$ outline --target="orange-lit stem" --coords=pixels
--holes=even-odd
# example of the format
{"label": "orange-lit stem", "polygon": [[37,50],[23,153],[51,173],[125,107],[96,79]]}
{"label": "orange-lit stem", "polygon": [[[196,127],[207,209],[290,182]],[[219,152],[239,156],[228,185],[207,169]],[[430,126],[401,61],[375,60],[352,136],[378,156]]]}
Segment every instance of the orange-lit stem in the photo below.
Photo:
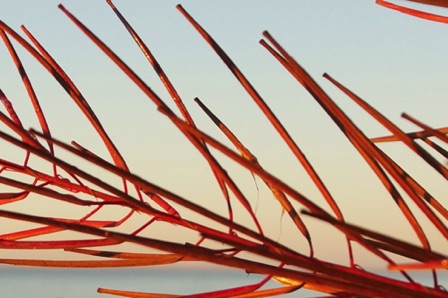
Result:
{"label": "orange-lit stem", "polygon": [[[427,20],[433,21],[441,23],[448,23],[448,17],[443,16],[425,12],[418,10],[394,4],[390,2],[382,0],[376,0],[376,4],[380,5],[384,7],[404,13],[413,16]],[[417,2],[424,3],[424,1],[418,0],[413,0],[411,1]],[[436,1],[441,3],[443,2],[441,1]],[[445,7],[446,6],[446,2],[444,2]]]}

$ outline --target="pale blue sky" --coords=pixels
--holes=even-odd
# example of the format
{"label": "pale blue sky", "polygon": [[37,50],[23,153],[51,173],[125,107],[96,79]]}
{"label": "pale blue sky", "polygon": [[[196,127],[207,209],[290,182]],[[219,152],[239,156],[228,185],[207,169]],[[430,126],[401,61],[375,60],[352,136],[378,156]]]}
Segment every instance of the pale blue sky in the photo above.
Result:
{"label": "pale blue sky", "polygon": [[[309,72],[367,134],[371,137],[386,133],[320,75],[327,72],[359,95],[407,131],[416,128],[399,117],[404,111],[433,127],[447,126],[447,114],[448,26],[418,19],[375,5],[374,1],[344,0],[320,1],[121,1],[113,1],[146,42],[173,82],[200,128],[224,140],[219,133],[192,101],[197,95],[227,124],[258,158],[263,166],[326,208],[325,204],[309,180],[247,94],[243,90],[221,61],[175,8],[179,2],[204,27],[227,52],[280,118],[319,172],[341,206],[349,221],[415,240],[399,212],[365,164],[316,103],[258,43],[263,30],[268,30]],[[156,110],[154,105],[73,25],[57,7],[58,0],[31,1],[17,0],[2,4],[0,19],[17,31],[22,23],[42,42],[82,91],[133,170],[141,176],[194,200],[207,200],[206,207],[219,209],[224,206],[215,183],[206,165],[185,138]],[[104,156],[108,156],[81,114],[53,79],[22,50],[18,50],[33,81],[55,137],[68,141],[74,139]],[[64,5],[115,51],[126,62],[164,99],[172,105],[160,82],[105,1],[61,1]],[[237,170],[233,164],[225,162],[238,179],[260,216],[268,218],[265,223],[273,236],[294,246],[298,243],[290,238],[293,227],[269,196],[267,191],[262,189],[258,199],[251,176]],[[0,46],[0,87],[12,101],[26,127],[38,127],[18,76],[4,46]],[[401,146],[392,144],[383,146],[424,183],[442,201],[446,201],[446,182]],[[317,235],[320,256],[338,258],[340,254],[327,250],[331,240]],[[332,232],[332,228],[318,226],[311,232],[321,235]],[[432,235],[436,248],[445,247],[446,241]]]}

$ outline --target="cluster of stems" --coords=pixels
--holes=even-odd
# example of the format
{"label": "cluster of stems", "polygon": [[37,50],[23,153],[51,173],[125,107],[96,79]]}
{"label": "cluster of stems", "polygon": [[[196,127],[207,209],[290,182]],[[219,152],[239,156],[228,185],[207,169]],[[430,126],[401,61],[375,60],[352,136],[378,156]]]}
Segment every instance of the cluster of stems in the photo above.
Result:
{"label": "cluster of stems", "polygon": [[[448,179],[447,159],[448,127],[433,128],[406,114],[401,115],[419,128],[414,132],[406,133],[364,100],[328,74],[323,74],[326,78],[390,132],[389,136],[370,138],[359,128],[306,71],[267,31],[259,42],[312,97],[317,102],[356,149],[375,174],[399,209],[418,239],[418,243],[414,244],[347,222],[336,200],[304,153],[259,93],[221,47],[181,5],[176,7],[228,68],[285,143],[325,200],[326,206],[320,206],[313,200],[270,173],[228,127],[198,97],[194,100],[230,142],[224,144],[197,127],[178,92],[146,44],[112,2],[108,0],[108,4],[127,30],[159,77],[177,107],[176,112],[99,38],[63,6],[58,7],[155,105],[197,150],[208,164],[228,209],[225,214],[219,214],[134,174],[79,89],[46,49],[25,27],[21,27],[26,39],[0,20],[0,35],[21,77],[41,129],[26,129],[9,99],[0,89],[0,99],[7,113],[0,112],[0,120],[5,128],[0,133],[0,141],[24,155],[23,163],[0,156],[0,184],[9,191],[0,192],[0,217],[11,222],[11,231],[0,235],[0,248],[14,250],[63,250],[68,257],[77,254],[85,259],[0,259],[0,264],[28,266],[79,268],[119,267],[166,265],[180,262],[197,261],[237,268],[263,277],[258,283],[188,296],[193,297],[263,297],[285,294],[305,288],[339,297],[389,297],[393,292],[393,297],[447,297],[447,292],[439,285],[436,271],[448,269],[448,255],[432,250],[430,241],[413,210],[408,205],[410,201],[444,239],[448,239],[448,212],[444,205],[381,149],[378,142],[400,141],[428,164],[438,176]],[[36,60],[60,84],[94,128],[110,156],[102,157],[74,141],[68,144],[53,137],[37,95],[11,39]],[[297,236],[305,240],[308,253],[302,253],[270,238],[246,196],[212,152],[219,152],[265,184],[297,229]],[[304,217],[311,217],[331,226],[346,239],[348,264],[342,265],[320,259],[314,252],[313,239]],[[32,200],[34,195],[57,201],[67,209],[87,211],[82,217],[50,217],[33,210],[17,210],[7,207]],[[384,260],[391,270],[400,271],[404,279],[389,278],[359,268],[353,255],[352,243],[362,246],[374,257]],[[155,222],[171,223],[180,232],[188,230],[200,235],[195,243],[184,243],[174,238],[169,241],[145,236],[145,231],[156,228]],[[102,169],[123,182],[115,186],[92,173],[76,166],[76,162],[58,157],[54,150],[69,152],[81,160]],[[129,297],[179,297],[172,294],[156,294],[99,288],[98,292]],[[408,271],[417,269],[433,272],[434,286],[421,285],[410,277]],[[94,219],[107,209],[120,207],[126,211],[124,217],[107,220]],[[243,225],[234,220],[233,211],[235,203],[244,209],[253,224]],[[125,233],[119,228],[136,216],[145,218],[145,223]],[[125,244],[136,244],[147,249],[150,253],[124,251]],[[388,2],[377,0],[378,4],[410,13],[409,9],[399,8]],[[32,165],[35,157],[49,165],[46,170]],[[76,232],[72,240],[56,237],[66,231]],[[405,264],[396,263],[394,256],[404,257],[413,261]],[[266,283],[272,279],[280,282],[277,288],[266,287]],[[17,221],[27,223],[27,228],[15,230]],[[49,240],[41,240],[46,235],[55,235]]]}

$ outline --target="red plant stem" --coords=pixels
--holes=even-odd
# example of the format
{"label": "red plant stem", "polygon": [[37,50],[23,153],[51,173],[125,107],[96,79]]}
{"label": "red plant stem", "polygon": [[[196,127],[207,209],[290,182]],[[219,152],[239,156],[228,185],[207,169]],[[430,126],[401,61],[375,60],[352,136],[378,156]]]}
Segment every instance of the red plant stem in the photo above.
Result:
{"label": "red plant stem", "polygon": [[25,191],[21,191],[23,192],[15,193],[3,193],[5,192],[0,193],[0,205],[6,204],[25,199],[29,194],[29,192]]}
{"label": "red plant stem", "polygon": [[448,259],[446,258],[444,259],[434,261],[426,262],[422,264],[418,263],[402,264],[390,266],[387,268],[390,270],[419,270],[440,269],[448,269]]}
{"label": "red plant stem", "polygon": [[448,159],[448,151],[443,148],[442,147],[431,140],[427,138],[423,138],[422,141],[426,143],[429,146],[439,153],[439,154]]}
{"label": "red plant stem", "polygon": [[2,112],[0,110],[0,121],[7,125],[9,128],[22,138],[23,141],[34,147],[39,148],[43,148],[42,145],[29,135],[29,133],[20,126],[10,119]]}
{"label": "red plant stem", "polygon": [[[179,217],[179,213],[170,205],[164,200],[159,196],[155,194],[150,194],[144,193],[153,201],[161,207],[166,211],[172,215],[177,216]],[[83,147],[77,143],[72,141],[72,145],[80,150],[81,150],[91,155],[97,159],[102,159],[102,158],[90,151]],[[142,193],[139,190],[138,194]]]}
{"label": "red plant stem", "polygon": [[174,294],[175,295],[167,294],[151,293],[141,292],[131,291],[119,290],[107,288],[99,287],[97,290],[98,293],[103,294],[115,295],[116,296],[132,298],[179,298],[180,295]]}
{"label": "red plant stem", "polygon": [[[407,185],[412,194],[416,194],[419,196],[414,196],[410,195],[412,199],[420,201],[422,197],[429,203],[443,216],[448,220],[448,211],[416,181],[400,167],[390,158],[386,154],[382,153],[366,138],[366,142],[376,151],[382,156],[389,166],[393,167],[395,171],[399,173],[398,177],[402,183]],[[368,110],[379,121],[386,126],[402,140],[406,139],[420,148],[413,140],[409,138],[388,120],[377,112],[360,98],[332,78],[327,74],[323,75],[347,94],[364,108]],[[440,169],[446,171],[447,169],[443,167],[440,163],[431,156],[436,166]],[[420,204],[421,208],[426,208],[426,205]],[[423,159],[429,163],[429,161],[425,158]],[[408,178],[406,180],[402,177]],[[407,144],[410,146],[413,144]],[[422,156],[417,152],[418,155]]]}
{"label": "red plant stem", "polygon": [[63,194],[47,188],[32,185],[21,182],[11,179],[4,177],[0,177],[0,184],[8,185],[11,186],[22,189],[26,191],[35,193],[69,203],[82,206],[88,206],[95,205],[104,204],[104,202],[90,201],[78,199],[78,198],[72,195],[67,194]]}
{"label": "red plant stem", "polygon": [[[371,138],[370,140],[375,143],[384,142],[388,142],[399,141],[399,140],[396,136],[392,135],[393,136],[387,136]],[[426,131],[418,131],[420,132],[407,133],[407,135],[411,138],[415,139],[419,138],[422,139],[427,138],[432,136],[432,134],[431,134]],[[434,129],[440,133],[444,134],[448,134],[448,127],[444,127],[442,128]]]}
{"label": "red plant stem", "polygon": [[[108,135],[97,117],[80,91],[65,72],[46,50],[26,28],[25,26],[21,26],[22,29],[27,36],[33,43],[40,52],[40,54],[25,41],[18,36],[14,31],[10,29],[12,36],[27,50],[51,73],[71,97],[92,125],[99,135],[115,164],[122,169],[129,171],[126,162]],[[123,187],[125,192],[127,193],[127,185],[125,180],[123,180]],[[138,188],[135,188],[140,199],[142,198]]]}
{"label": "red plant stem", "polygon": [[[275,115],[259,94],[231,59],[209,34],[187,13],[179,3],[176,7],[193,26],[218,55],[234,75],[268,119],[293,153],[302,165],[337,217],[343,220],[343,215],[334,199],[312,165],[294,141],[280,121]],[[347,241],[349,248],[351,243]],[[352,257],[350,254],[350,258],[352,262]],[[348,249],[351,253],[351,248]]]}
{"label": "red plant stem", "polygon": [[[241,251],[250,252],[263,257],[275,259],[285,264],[296,266],[309,270],[317,274],[328,274],[330,276],[336,272],[338,277],[344,280],[353,280],[352,274],[359,274],[370,280],[384,281],[387,280],[382,277],[355,269],[355,267],[345,267],[310,258],[306,258],[296,255],[287,255],[285,254],[277,255],[275,251],[273,256],[271,251],[268,251],[264,248],[251,245],[246,245],[242,242],[236,243],[232,237],[222,238],[218,238],[213,235],[204,234],[205,237],[211,239],[221,242],[223,242]],[[348,237],[352,237],[353,234],[357,234],[354,229],[346,229],[344,223],[332,218],[332,220],[342,224],[340,225],[341,229]],[[401,272],[407,277],[411,283],[414,283],[410,277],[405,272]],[[369,241],[360,242],[364,246],[368,246]],[[396,264],[393,262],[389,261],[391,266]],[[377,255],[381,257],[381,253]],[[386,259],[388,258],[384,257],[382,258]]]}
{"label": "red plant stem", "polygon": [[[61,5],[57,6],[80,28],[82,32],[88,36],[121,70],[155,103],[157,107],[162,108],[169,112],[170,114],[174,114],[169,108],[130,68],[112,51],[87,28],[75,17]],[[260,234],[264,233],[256,217],[247,200],[242,193],[215,159],[211,156],[207,150],[202,147],[199,141],[190,136],[186,135],[187,137],[206,159],[214,171],[218,171],[221,176],[243,206],[248,212],[252,218]],[[0,22],[0,28],[2,25]]]}
{"label": "red plant stem", "polygon": [[[159,260],[148,259],[150,260],[142,259],[118,260],[73,260],[75,261],[67,260],[40,260],[18,259],[0,259],[0,264],[4,264],[17,265],[24,266],[62,268],[112,268],[125,267],[148,266],[155,265]],[[173,261],[169,262],[160,262],[156,265],[168,264],[173,263]]]}
{"label": "red plant stem", "polygon": [[420,121],[416,120],[415,118],[411,116],[406,113],[402,113],[402,117],[407,120],[418,126],[424,130],[424,131],[437,138],[446,143],[448,143],[448,136],[445,134],[426,125]]}
{"label": "red plant stem", "polygon": [[[443,23],[448,23],[448,17],[438,15],[425,12],[409,8],[391,3],[387,1],[381,0],[376,0],[376,4],[380,5],[387,8],[391,9],[410,15],[427,20]],[[423,3],[423,1],[415,1],[413,2],[418,2]],[[446,6],[446,3],[444,3],[444,6]],[[439,1],[437,2],[441,2],[443,1]]]}
{"label": "red plant stem", "polygon": [[[146,181],[100,159],[95,159],[91,154],[86,154],[67,145],[55,139],[51,139],[53,143],[73,153],[122,177],[139,186],[142,190],[157,193],[193,211],[219,223],[260,241],[271,247],[274,247],[279,250],[289,251],[288,249],[269,239],[260,234],[220,216],[200,206],[190,202],[172,193]],[[192,228],[203,227],[196,224],[156,210],[146,204],[134,199],[125,193],[111,186],[73,166],[43,151],[38,150],[0,131],[0,137],[9,142],[19,147],[30,150],[34,154],[46,160],[56,163],[59,167],[80,177],[110,192],[123,199],[123,204],[132,208],[137,211],[140,211],[157,217],[168,222]],[[46,136],[37,132],[33,132],[41,137],[45,138]]]}
{"label": "red plant stem", "polygon": [[[177,216],[179,216],[178,212],[170,205],[164,200],[159,196],[152,196],[149,194],[144,193],[152,200],[166,211],[172,215]],[[72,140],[71,144],[76,148],[90,155],[96,159],[100,159],[103,160],[103,159],[89,150]],[[141,192],[139,189],[138,193],[140,196]],[[142,199],[139,200],[143,201]]]}
{"label": "red plant stem", "polygon": [[64,240],[56,241],[58,240],[42,241],[18,241],[4,240],[0,240],[0,248],[15,249],[24,249],[28,250],[33,249],[71,249],[81,247],[94,247],[114,245],[121,243],[115,239],[98,239],[76,240]]}
{"label": "red plant stem", "polygon": [[24,239],[40,235],[44,235],[53,233],[61,231],[62,229],[56,227],[50,226],[46,226],[44,227],[40,227],[32,229],[4,234],[0,235],[0,239],[4,240],[11,241],[11,242],[17,240]]}
{"label": "red plant stem", "polygon": [[339,217],[343,217],[337,205],[333,199],[330,199],[331,195],[322,182],[313,168],[299,148],[295,143],[279,120],[254,88],[230,58],[214,40],[183,8],[181,5],[176,5],[177,9],[182,13],[193,26],[207,42],[224,62],[260,108],[287,144],[291,150],[302,164],[316,185],[328,201],[332,209]]}
{"label": "red plant stem", "polygon": [[[426,297],[430,294],[434,297],[445,297],[446,293],[441,291],[399,281],[382,278],[381,282],[374,279],[366,278],[360,275],[351,274],[351,282],[347,281],[335,276],[334,271],[331,271],[332,276],[322,275],[316,275],[273,266],[265,264],[234,257],[230,258],[217,255],[207,249],[203,248],[187,246],[170,242],[147,238],[129,235],[111,231],[106,231],[96,228],[71,223],[61,222],[56,220],[17,213],[9,211],[0,210],[0,216],[2,217],[55,226],[97,236],[115,239],[120,241],[134,243],[168,252],[189,256],[195,259],[247,270],[261,274],[276,275],[311,283],[323,284],[348,291],[371,296],[387,296],[388,293],[394,293],[394,297]],[[350,269],[353,274],[359,270]]]}
{"label": "red plant stem", "polygon": [[[232,143],[236,149],[240,152],[241,156],[250,162],[257,166],[261,168],[261,166],[258,162],[257,159],[238,139],[217,116],[210,111],[199,99],[200,98],[195,98],[195,101],[201,108],[212,120]],[[265,181],[265,183],[272,192],[274,196],[279,202],[284,210],[286,211],[293,221],[298,229],[307,240],[309,244],[310,250],[310,256],[313,257],[313,247],[310,234],[305,224],[296,211],[283,192],[277,189],[268,182]]]}
{"label": "red plant stem", "polygon": [[186,122],[190,125],[195,125],[193,119],[186,108],[183,102],[174,86],[171,82],[161,66],[156,59],[145,43],[140,37],[137,33],[118,10],[115,6],[111,0],[107,0],[107,2],[112,9],[130,34],[154,69],[167,90],[181,113]]}
{"label": "red plant stem", "polygon": [[[255,171],[255,169],[249,165],[240,160],[238,155],[238,157],[233,156],[234,153],[229,150],[217,142],[210,138],[202,134],[201,138],[207,139],[208,142],[214,146],[239,163],[244,166],[251,171]],[[355,235],[354,238],[357,238],[357,241],[363,244],[364,246],[375,254],[388,261],[388,262],[392,262],[390,259],[376,249],[372,247],[361,239]],[[200,135],[199,131],[195,131],[190,127],[185,126],[184,129],[190,130],[194,134]],[[303,197],[299,196],[297,197],[293,196],[297,200],[303,203]],[[170,117],[175,118],[173,115],[169,115],[162,109],[158,109],[162,112],[166,114]],[[181,125],[182,121],[178,121],[177,125]],[[373,162],[376,163],[373,159],[369,159]],[[376,169],[381,170],[377,165]],[[275,181],[281,184],[283,182]],[[403,204],[402,200],[399,204]],[[259,176],[262,177],[263,173]],[[418,226],[418,221],[417,223],[415,219],[415,221]],[[263,179],[267,179],[264,176]],[[284,189],[285,193],[287,191]],[[306,202],[304,205],[306,206]]]}
{"label": "red plant stem", "polygon": [[301,285],[297,286],[287,286],[279,288],[274,288],[262,290],[255,291],[255,292],[242,295],[238,295],[233,298],[245,298],[266,297],[270,297],[291,293],[301,288],[303,286]]}
{"label": "red plant stem", "polygon": [[446,0],[407,0],[407,1],[419,3],[427,5],[431,5],[435,6],[444,7],[448,8],[448,2],[447,4]]}
{"label": "red plant stem", "polygon": [[257,290],[265,284],[270,280],[270,276],[268,276],[259,282],[254,284],[248,285],[232,288],[210,292],[203,293],[190,295],[185,295],[182,297],[189,298],[206,298],[211,297],[216,298],[239,297],[243,296],[244,298],[245,294],[247,294],[252,293]]}
{"label": "red plant stem", "polygon": [[[294,77],[302,84],[329,115],[342,131],[355,146],[389,191],[408,220],[418,236],[421,242],[427,247],[429,247],[429,243],[425,235],[418,222],[404,202],[395,188],[381,168],[379,167],[378,162],[390,172],[394,178],[400,185],[412,198],[445,237],[448,237],[448,231],[445,226],[420,199],[414,192],[414,191],[403,177],[403,172],[399,172],[394,163],[375,147],[369,140],[351,121],[298,63],[265,31],[264,36],[278,49],[283,57],[279,60]],[[265,41],[263,45],[267,46]]]}
{"label": "red plant stem", "polygon": [[[65,240],[59,241],[55,240],[47,241],[16,241],[19,240],[58,232],[65,230],[61,228],[53,226],[46,226],[27,230],[0,235],[0,247],[10,249],[65,249],[78,247],[99,246],[107,246],[115,244],[120,244],[116,240],[104,238],[106,239],[70,240]],[[78,220],[56,219],[62,222],[82,223],[83,225],[97,227],[113,227],[117,226],[115,222],[107,221],[86,221]]]}
{"label": "red plant stem", "polygon": [[180,218],[180,215],[177,210],[176,210],[169,204],[163,199],[158,195],[154,193],[148,192],[144,192],[149,198],[160,206],[171,215]]}
{"label": "red plant stem", "polygon": [[[186,108],[184,104],[177,91],[160,65],[145,43],[124,17],[115,6],[112,1],[108,0],[107,2],[112,9],[128,31],[156,72],[165,87],[171,96],[186,122],[190,125],[195,126],[193,119]],[[214,165],[210,164],[211,168],[214,175],[226,200],[228,205],[229,219],[233,220],[233,214],[231,205],[230,200],[227,189],[220,170],[216,170]],[[204,151],[208,151],[205,147]]]}
{"label": "red plant stem", "polygon": [[[163,70],[161,66],[155,58],[149,49],[140,37],[115,6],[112,1],[108,0],[108,3],[135,41],[145,56],[153,67],[159,77],[186,121],[191,125],[195,125],[193,120],[185,106],[177,91]],[[213,173],[216,178],[221,190],[228,205],[229,219],[233,221],[233,214],[229,196],[225,183],[222,177],[221,171],[215,169],[216,166],[210,165]],[[205,147],[204,150],[208,151]]]}
{"label": "red plant stem", "polygon": [[87,118],[93,127],[97,132],[105,145],[116,165],[123,169],[128,169],[126,164],[123,158],[103,127],[99,120],[82,94],[79,90],[63,70],[45,49],[23,25],[21,28],[34,44],[40,52],[40,54],[33,48],[15,32],[4,24],[0,22],[0,26],[6,31],[40,62],[58,81],[61,85],[64,88]]}
{"label": "red plant stem", "polygon": [[395,135],[406,145],[419,156],[423,159],[446,179],[448,180],[448,170],[442,165],[432,156],[420,146],[411,138],[410,138],[399,128],[370,105],[350,90],[338,82],[330,76],[328,74],[324,74],[325,79],[326,78],[342,91],[381,124]]}
{"label": "red plant stem", "polygon": [[[264,180],[268,181],[278,188],[289,195],[294,199],[302,204],[316,214],[321,214],[327,216],[331,216],[307,198],[281,181],[260,168],[249,162],[238,154],[204,133],[188,125],[184,122],[173,115],[168,115],[180,129],[185,129],[196,135],[200,138],[204,140],[210,145],[218,150],[250,171],[256,174]],[[366,248],[373,252],[373,253],[386,260],[393,263],[390,259],[380,252],[375,248],[364,242],[364,240],[357,235],[352,234],[351,237],[367,247]],[[165,111],[161,110],[162,114]]]}
{"label": "red plant stem", "polygon": [[137,235],[142,231],[148,227],[150,225],[158,219],[156,217],[152,217],[151,219],[140,227],[138,229],[131,233],[133,235]]}
{"label": "red plant stem", "polygon": [[[22,128],[23,128],[23,126],[20,119],[14,109],[12,104],[1,89],[0,90],[0,100],[5,107],[12,121],[18,126]],[[0,30],[0,34],[4,32]]]}
{"label": "red plant stem", "polygon": [[111,251],[97,250],[77,248],[71,249],[65,249],[65,251],[73,252],[81,254],[94,256],[99,257],[111,258],[122,259],[140,259],[161,258],[165,258],[182,259],[182,261],[190,260],[188,258],[184,258],[184,255],[168,254],[133,253],[125,252]]}
{"label": "red plant stem", "polygon": [[[11,240],[11,241],[29,238],[32,237],[49,234],[61,231],[61,229],[56,227],[50,226],[44,226],[46,227],[41,227],[5,234],[0,235],[0,239],[5,240]],[[65,222],[83,223],[81,224],[97,227],[115,227],[116,223],[113,221],[92,221],[78,220],[64,219],[58,218],[57,220]]]}
{"label": "red plant stem", "polygon": [[113,196],[109,194],[96,190],[94,190],[86,186],[72,183],[68,180],[48,175],[44,173],[38,171],[27,166],[21,166],[5,160],[0,159],[0,163],[6,166],[7,168],[17,172],[29,175],[37,179],[42,180],[70,191],[71,192],[82,192],[111,203],[125,203],[125,201],[119,197]]}
{"label": "red plant stem", "polygon": [[374,239],[376,242],[371,244],[377,246],[383,246],[383,244],[387,245],[386,250],[393,249],[396,251],[389,250],[392,252],[396,252],[399,251],[401,255],[420,261],[438,260],[447,257],[443,255],[427,249],[422,248],[406,242],[379,233],[371,230],[366,229],[361,227],[336,220],[330,217],[313,213],[303,210],[302,213],[324,221],[329,223],[334,226],[338,226],[343,228],[342,232],[348,231],[352,231],[365,236]]}
{"label": "red plant stem", "polygon": [[[44,114],[41,108],[39,101],[29,78],[21,61],[12,44],[7,36],[3,30],[0,30],[0,34],[11,56],[22,79],[24,85],[32,104],[40,125],[44,134],[51,136],[50,130]],[[48,144],[50,152],[54,155],[54,150],[53,146],[50,141]],[[56,168],[53,164],[53,171],[56,176]]]}

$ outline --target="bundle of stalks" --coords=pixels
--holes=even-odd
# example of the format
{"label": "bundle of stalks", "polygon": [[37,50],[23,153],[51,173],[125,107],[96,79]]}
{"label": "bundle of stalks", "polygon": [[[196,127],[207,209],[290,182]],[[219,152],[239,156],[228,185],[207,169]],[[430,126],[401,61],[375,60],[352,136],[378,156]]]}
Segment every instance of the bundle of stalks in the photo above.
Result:
{"label": "bundle of stalks", "polygon": [[[306,288],[336,297],[447,297],[448,293],[438,284],[437,271],[448,269],[446,252],[435,252],[418,218],[424,217],[444,239],[448,239],[448,212],[443,202],[436,198],[380,148],[379,142],[402,142],[444,179],[448,178],[447,160],[448,127],[434,128],[404,113],[404,118],[420,128],[407,134],[372,106],[328,74],[323,75],[390,132],[390,136],[369,138],[273,36],[265,31],[260,43],[312,96],[361,155],[398,207],[419,241],[415,244],[347,222],[336,200],[302,150],[251,83],[221,47],[181,5],[176,6],[179,11],[217,54],[247,92],[307,173],[328,205],[321,206],[265,169],[261,163],[227,126],[199,98],[194,100],[230,142],[228,146],[198,128],[173,84],[145,43],[112,2],[108,0],[109,5],[137,44],[159,77],[175,104],[180,116],[99,38],[63,6],[58,7],[154,104],[156,108],[176,127],[197,150],[208,164],[228,207],[227,213],[219,214],[133,173],[79,89],[46,49],[25,27],[21,28],[29,41],[0,21],[0,35],[21,76],[40,125],[40,129],[26,129],[7,96],[0,90],[0,98],[7,113],[0,112],[0,119],[7,129],[0,131],[1,141],[25,153],[23,164],[0,157],[0,183],[11,190],[0,194],[0,217],[15,222],[27,223],[27,227],[0,235],[0,248],[14,250],[63,250],[67,256],[77,255],[77,259],[0,259],[0,263],[19,266],[90,268],[166,265],[180,262],[197,261],[232,267],[263,276],[259,283],[188,296],[195,297],[262,297],[280,295]],[[19,44],[59,83],[86,117],[107,149],[109,157],[102,157],[76,142],[66,143],[53,136],[32,84],[10,38]],[[219,152],[265,184],[297,229],[297,237],[302,237],[308,248],[308,253],[300,252],[274,240],[268,235],[248,200],[219,160],[213,155]],[[348,265],[342,265],[320,259],[314,252],[313,238],[305,221],[306,217],[325,223],[346,238]],[[80,217],[49,217],[32,210],[21,212],[7,207],[32,200],[35,195],[58,201],[70,210],[89,210]],[[386,277],[357,267],[352,248],[354,243],[388,264],[389,269],[401,272],[401,279]],[[161,222],[171,224],[182,233],[189,230],[200,235],[196,242],[183,243],[175,238],[169,240],[148,237],[144,234]],[[123,182],[120,186],[112,184],[55,153],[56,149],[72,153],[77,161],[94,166]],[[97,292],[129,297],[182,297],[176,294],[158,294],[99,288]],[[426,270],[433,273],[434,286],[422,285],[412,279],[408,270]],[[122,218],[95,220],[107,208],[120,208],[128,211]],[[244,225],[234,220],[233,210],[236,205],[243,208],[252,223]],[[123,231],[122,227],[136,216],[146,219],[144,223],[131,231]],[[125,250],[127,244],[135,244],[151,252],[130,252]],[[75,232],[69,240],[56,237],[64,231]],[[280,287],[265,288],[269,280],[279,281]],[[31,159],[38,159],[46,165],[41,168],[33,166]],[[410,263],[396,263],[396,256],[410,259]],[[418,217],[408,205],[409,201],[417,206]],[[56,239],[42,240],[38,237],[55,234]],[[425,1],[440,5],[444,1]],[[377,0],[378,4],[386,6],[386,2]],[[223,245],[216,249],[216,242]]]}

